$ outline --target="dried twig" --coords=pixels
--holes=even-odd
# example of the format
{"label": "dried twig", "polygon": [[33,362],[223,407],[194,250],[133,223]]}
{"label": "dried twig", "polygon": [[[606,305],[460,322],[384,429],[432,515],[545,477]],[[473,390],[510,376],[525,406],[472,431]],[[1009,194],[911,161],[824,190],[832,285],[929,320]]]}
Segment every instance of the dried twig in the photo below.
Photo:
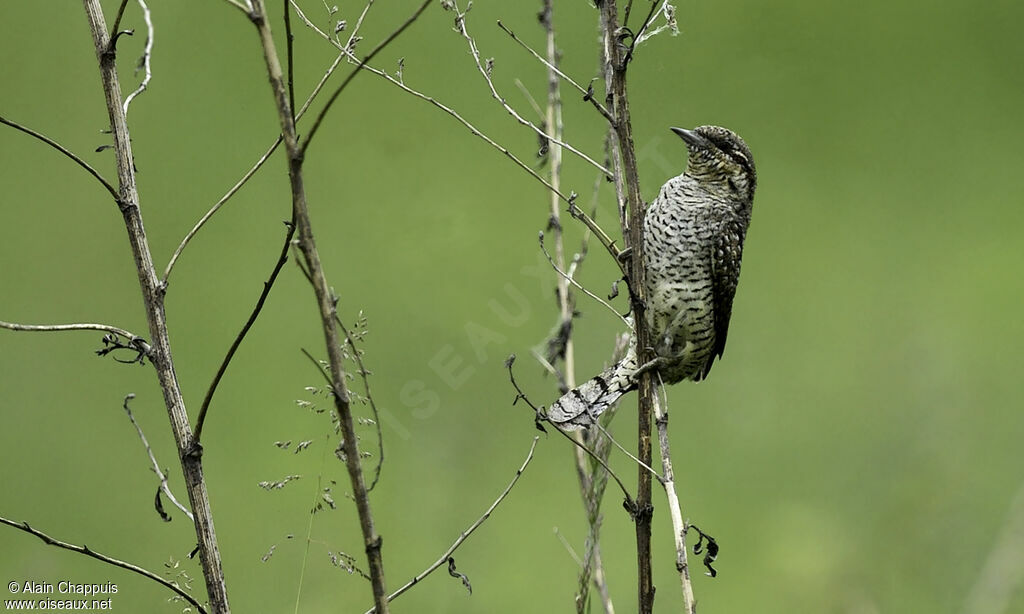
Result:
{"label": "dried twig", "polygon": [[[506,498],[532,459],[539,436],[535,436],[525,459],[508,485],[505,489],[484,513],[481,517],[476,520],[470,527],[461,533],[447,550],[432,564],[396,591],[387,596],[387,601],[390,602],[411,588],[440,567],[448,562],[449,558],[476,529],[486,521],[502,501]],[[374,614],[377,610],[372,608],[364,614]]]}
{"label": "dried twig", "polygon": [[352,80],[359,73],[361,68],[366,65],[384,48],[392,42],[408,28],[412,23],[416,21],[431,2],[431,0],[424,0],[412,14],[399,26],[386,37],[360,61],[356,67],[336,89],[329,98],[313,122],[312,126],[299,147],[299,153],[304,156],[309,145],[334,103]]}
{"label": "dried twig", "polygon": [[336,89],[318,116],[303,142],[299,142],[293,113],[290,107],[281,66],[262,0],[253,0],[253,10],[249,16],[259,36],[286,150],[291,192],[293,217],[298,238],[297,243],[316,296],[329,364],[332,395],[342,434],[342,447],[360,522],[376,610],[382,614],[388,611],[380,535],[377,534],[364,478],[352,414],[337,318],[337,297],[327,282],[313,234],[303,180],[303,163],[306,151],[328,111],[362,66],[410,26],[431,1],[425,0],[410,17],[373,49]]}
{"label": "dried twig", "polygon": [[[408,86],[403,80],[394,77],[382,70],[373,67],[364,63],[360,68],[386,80],[403,91],[429,103],[456,119],[473,134],[483,140],[503,154],[519,167],[555,194],[568,205],[570,214],[583,222],[609,252],[621,270],[622,266],[621,251],[610,237],[594,220],[575,204],[576,196],[575,191],[567,196],[561,191],[553,186],[533,169],[505,147],[495,141],[477,128],[463,117],[458,112],[426,94]],[[327,41],[354,60],[357,60],[356,56],[347,51],[336,41],[305,16],[294,0],[292,0],[292,5],[296,10],[297,15],[311,28]]]}
{"label": "dried twig", "polygon": [[197,444],[201,441],[202,432],[213,396],[218,386],[237,350],[258,317],[287,259],[288,250],[295,232],[295,225],[293,220],[286,224],[287,228],[286,236],[279,256],[268,279],[264,284],[260,295],[249,317],[229,348],[204,396],[198,416],[195,429],[194,438]]}
{"label": "dried twig", "polygon": [[498,92],[492,80],[491,71],[493,67],[493,60],[487,60],[487,66],[485,66],[474,38],[470,35],[466,26],[466,16],[469,11],[461,11],[453,0],[453,5],[456,12],[456,29],[466,41],[478,70],[486,82],[493,98],[498,101],[501,105],[517,122],[534,130],[538,135],[576,155],[599,170],[606,176],[611,178],[611,171],[578,149],[546,132],[528,120],[524,118],[512,107],[506,101]]}
{"label": "dried twig", "polygon": [[[233,197],[264,164],[282,142],[282,136],[278,136],[268,149],[257,161],[200,219],[186,235],[175,250],[166,267],[162,279],[163,286],[167,285],[170,274],[181,254],[201,228],[205,225],[214,214]],[[305,101],[295,116],[296,121],[303,117],[311,104],[319,94],[330,77],[346,56],[341,52],[326,71]]]}
{"label": "dried twig", "polygon": [[580,92],[584,96],[583,100],[591,103],[606,120],[613,121],[609,112],[594,96],[594,92],[591,85],[585,89],[577,82],[556,67],[556,62],[552,61],[550,52],[547,59],[540,55],[516,35],[513,31],[509,29],[498,19],[497,25],[505,32],[516,42],[547,67],[549,71],[567,82]]}
{"label": "dried twig", "polygon": [[201,614],[206,614],[207,610],[194,598],[175,584],[156,574],[141,567],[135,565],[95,551],[84,545],[79,546],[58,540],[39,530],[32,527],[26,522],[17,522],[0,516],[0,523],[10,526],[40,538],[45,544],[85,555],[103,562],[135,573],[160,584],[171,590],[193,606]]}
{"label": "dried twig", "polygon": [[49,145],[73,161],[88,172],[101,183],[104,187],[111,195],[115,201],[119,201],[119,195],[116,189],[94,168],[78,156],[55,141],[36,131],[0,116],[0,123],[7,125],[31,136]]}
{"label": "dried twig", "polygon": [[662,399],[655,395],[653,409],[658,435],[664,478],[661,483],[666,493],[673,531],[674,542],[676,551],[676,568],[680,575],[680,579],[683,596],[683,606],[685,614],[696,614],[696,601],[694,597],[688,566],[686,540],[687,526],[683,519],[679,500],[675,488],[674,470],[672,465],[668,432],[668,415],[667,408],[662,408]]}
{"label": "dried twig", "polygon": [[130,104],[137,96],[147,89],[152,77],[151,60],[154,36],[154,28],[150,10],[144,0],[137,0],[142,10],[147,29],[147,37],[145,42],[143,54],[140,59],[137,67],[145,72],[143,80],[138,87],[125,98],[123,105],[123,110],[126,116]]}
{"label": "dried twig", "polygon": [[[135,394],[129,394],[124,399],[123,406],[144,447],[152,465],[152,469],[159,479],[160,484],[159,488],[177,508],[183,512],[190,520],[194,522],[194,517],[190,510],[180,503],[169,487],[167,477],[163,472],[145,435],[129,407],[129,401],[135,398]],[[161,513],[165,520],[170,520],[165,514]]]}
{"label": "dried twig", "polygon": [[156,274],[140,211],[131,141],[125,116],[114,53],[109,53],[110,37],[99,0],[83,0],[98,63],[113,140],[119,183],[118,202],[125,224],[139,281],[153,348],[151,359],[156,370],[168,413],[192,509],[200,557],[211,611],[222,614],[230,611],[219,549],[213,524],[212,512],[203,473],[201,449],[193,446],[192,435],[188,415],[174,368],[164,309],[162,288]]}

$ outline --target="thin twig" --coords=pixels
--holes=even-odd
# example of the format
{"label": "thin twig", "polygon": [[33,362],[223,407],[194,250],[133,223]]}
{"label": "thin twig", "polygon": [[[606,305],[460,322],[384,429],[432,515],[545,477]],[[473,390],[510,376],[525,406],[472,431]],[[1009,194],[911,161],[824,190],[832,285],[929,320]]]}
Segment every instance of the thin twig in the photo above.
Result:
{"label": "thin twig", "polygon": [[125,11],[128,0],[122,0],[120,5],[116,13],[114,21],[110,32],[108,36],[113,39],[117,33],[119,27],[123,16]]}
{"label": "thin twig", "polygon": [[[683,598],[684,613],[689,614],[696,614],[696,601],[694,597],[688,566],[686,540],[687,526],[683,519],[679,500],[675,488],[674,472],[671,459],[670,444],[668,434],[668,416],[667,407],[663,409],[662,400],[655,394],[653,409],[658,436],[664,476],[660,481],[665,490],[673,529],[674,544],[676,551],[676,568],[679,572]],[[658,376],[661,389],[664,393],[664,385]]]}
{"label": "thin twig", "polygon": [[173,583],[154,573],[136,565],[97,552],[84,545],[80,546],[58,540],[39,530],[32,527],[26,522],[17,522],[0,516],[0,524],[4,524],[20,530],[40,538],[45,544],[85,555],[103,562],[132,572],[158,583],[174,592],[197,609],[200,614],[207,614],[207,610],[192,596]]}
{"label": "thin twig", "polygon": [[368,0],[355,24],[345,45],[345,49],[346,49],[354,53],[355,47],[359,42],[358,33],[362,26],[364,20],[369,11],[374,4],[374,0]]}
{"label": "thin twig", "polygon": [[415,22],[427,7],[431,4],[432,0],[424,0],[420,5],[402,24],[386,37],[364,57],[356,67],[343,81],[329,98],[315,119],[308,133],[299,148],[299,156],[304,156],[312,140],[330,109],[343,91],[367,63],[383,49],[405,31],[411,24]]}
{"label": "thin twig", "polygon": [[[613,257],[618,266],[622,269],[621,250],[615,246],[615,242],[608,235],[592,218],[575,205],[576,194],[572,193],[568,196],[556,189],[533,169],[505,147],[496,142],[465,119],[456,111],[430,96],[408,86],[401,80],[395,78],[386,72],[366,64],[361,64],[360,68],[386,80],[411,95],[431,104],[457,120],[474,135],[480,138],[503,154],[519,167],[555,194],[568,205],[570,213],[585,224],[596,236]],[[327,41],[352,59],[357,59],[353,54],[347,53],[341,45],[308,19],[293,0],[292,4],[300,18],[311,28]]]}
{"label": "thin twig", "polygon": [[585,89],[577,82],[560,70],[548,59],[544,58],[518,37],[513,31],[508,29],[499,19],[496,24],[516,42],[530,53],[538,60],[559,77],[567,82],[580,92],[584,96],[583,100],[590,102],[606,120],[612,121],[612,118],[608,110],[595,98],[592,88]]}
{"label": "thin twig", "polygon": [[[481,517],[476,520],[470,527],[461,533],[452,544],[435,562],[396,591],[387,596],[387,601],[390,602],[411,588],[433,572],[447,562],[449,558],[476,529],[485,522],[511,491],[531,461],[540,436],[535,436],[525,459],[510,482],[505,489],[484,513]],[[364,614],[374,614],[377,608],[372,608]]]}
{"label": "thin twig", "polygon": [[[328,283],[313,234],[303,176],[303,162],[308,145],[332,104],[359,71],[359,66],[339,85],[302,144],[298,139],[294,116],[289,104],[278,53],[267,19],[263,0],[253,0],[254,8],[251,18],[259,37],[286,150],[293,216],[298,239],[297,243],[309,273],[317,303],[329,364],[333,402],[342,435],[341,447],[352,488],[352,496],[355,501],[368,564],[375,607],[380,614],[388,611],[383,559],[381,550],[382,540],[377,532],[361,464],[358,439],[355,431],[341,341],[336,320],[338,299]],[[389,35],[361,62],[360,67],[404,31],[429,6],[430,0],[425,1],[408,19]]]}
{"label": "thin twig", "polygon": [[658,12],[664,14],[666,22],[652,31],[647,31],[648,23],[637,35],[631,43],[631,50],[664,31],[669,30],[674,35],[678,34],[679,30],[675,18],[675,7],[666,0],[662,4]]}
{"label": "thin twig", "polygon": [[545,112],[540,107],[532,95],[519,78],[515,78],[514,82],[516,86],[524,96],[539,119],[545,117]]}
{"label": "thin twig", "polygon": [[240,10],[248,16],[252,11],[252,7],[248,0],[244,4],[239,0],[224,0],[229,4]]}
{"label": "thin twig", "polygon": [[628,319],[621,314],[611,305],[606,301],[584,287],[571,276],[562,270],[552,258],[551,254],[547,250],[544,244],[544,233],[540,231],[539,236],[540,246],[544,254],[553,268],[561,278],[565,280],[573,286],[583,292],[588,296],[601,304],[613,313],[627,326],[631,325]]}
{"label": "thin twig", "polygon": [[617,441],[605,428],[600,422],[596,422],[592,425],[597,428],[609,441],[629,458],[636,463],[642,468],[647,470],[660,483],[664,483],[665,479],[654,469],[650,466],[646,464],[634,455]]}
{"label": "thin twig", "polygon": [[55,141],[44,135],[36,131],[0,116],[0,122],[27,134],[49,145],[73,161],[88,172],[101,183],[104,187],[111,195],[115,201],[119,201],[119,195],[117,190],[94,168],[78,156]]}
{"label": "thin twig", "polygon": [[160,489],[176,507],[184,513],[190,520],[194,522],[194,517],[190,510],[180,503],[171,490],[168,484],[168,479],[161,469],[152,449],[141,427],[137,422],[129,406],[129,401],[136,396],[133,394],[129,394],[124,398],[123,406],[142,443],[151,462],[152,469],[159,479],[160,485]]}
{"label": "thin twig", "polygon": [[115,56],[109,52],[110,40],[100,0],[83,0],[97,59],[113,141],[119,184],[118,204],[124,221],[138,278],[153,348],[151,355],[165,403],[194,518],[194,525],[202,569],[211,611],[215,614],[226,614],[230,612],[226,585],[203,468],[201,449],[193,444],[191,427],[185,402],[178,382],[169,339],[161,285],[156,273],[140,209],[131,139],[124,110]]}
{"label": "thin twig", "polygon": [[237,335],[220,365],[204,397],[197,419],[194,435],[195,442],[199,444],[211,401],[218,386],[237,350],[258,317],[288,257],[288,250],[295,232],[295,225],[293,220],[287,224],[286,236],[278,259],[268,279],[264,284],[260,295],[249,317]]}
{"label": "thin twig", "polygon": [[287,84],[289,100],[289,107],[294,114],[295,112],[294,71],[294,37],[291,24],[291,12],[289,8],[289,0],[283,0],[284,18],[286,41],[287,71]]}
{"label": "thin twig", "polygon": [[487,66],[485,67],[475,40],[468,32],[466,25],[466,15],[468,11],[462,13],[456,3],[456,28],[466,41],[478,70],[486,82],[493,98],[519,123],[532,129],[540,136],[563,147],[593,166],[610,178],[612,177],[611,171],[581,151],[566,142],[557,139],[520,115],[514,108],[509,105],[496,89],[491,76],[491,70],[493,66],[493,60],[487,60]]}
{"label": "thin twig", "polygon": [[[248,181],[264,164],[283,141],[283,137],[279,134],[272,145],[268,149],[257,161],[202,217],[185,236],[173,254],[166,267],[161,283],[166,287],[171,272],[181,254],[197,233],[221,207],[241,189]],[[327,70],[295,116],[296,121],[302,117],[340,63],[345,58],[345,54],[339,54]]]}
{"label": "thin twig", "polygon": [[147,29],[147,37],[145,42],[143,54],[139,61],[138,68],[144,69],[144,76],[143,80],[137,88],[126,97],[123,104],[123,110],[126,116],[130,104],[135,98],[147,89],[152,77],[151,60],[154,37],[154,29],[150,9],[146,4],[145,0],[137,0],[142,10]]}
{"label": "thin twig", "polygon": [[130,332],[120,328],[107,325],[91,323],[57,324],[59,325],[39,325],[23,324],[0,321],[0,328],[18,331],[51,332],[55,332],[77,330],[89,330],[107,332],[122,336],[132,341],[142,340],[142,338]]}

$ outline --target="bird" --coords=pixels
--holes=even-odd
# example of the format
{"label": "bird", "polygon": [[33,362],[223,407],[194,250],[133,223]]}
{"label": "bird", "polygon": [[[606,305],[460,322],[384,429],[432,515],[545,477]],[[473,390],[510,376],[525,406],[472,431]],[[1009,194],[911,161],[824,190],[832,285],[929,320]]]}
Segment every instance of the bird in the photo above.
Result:
{"label": "bird", "polygon": [[624,358],[562,396],[546,410],[547,421],[568,432],[593,425],[602,412],[636,387],[641,372],[656,372],[665,385],[687,380],[699,381],[708,377],[714,361],[723,355],[735,293],[739,278],[743,247],[750,222],[757,177],[752,153],[742,138],[730,129],[704,124],[693,129],[671,128],[684,142],[689,152],[685,172],[666,181],[655,200],[646,208],[643,221],[643,264],[646,279],[644,313],[651,340],[654,359],[640,366],[634,332]]}

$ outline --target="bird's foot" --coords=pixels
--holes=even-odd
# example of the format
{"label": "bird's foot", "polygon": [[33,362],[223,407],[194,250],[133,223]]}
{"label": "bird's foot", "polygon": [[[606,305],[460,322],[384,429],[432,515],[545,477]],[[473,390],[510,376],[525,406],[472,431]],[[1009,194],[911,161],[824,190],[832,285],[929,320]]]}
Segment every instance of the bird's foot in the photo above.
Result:
{"label": "bird's foot", "polygon": [[659,356],[641,366],[630,376],[633,383],[638,384],[640,377],[644,374],[652,371],[656,371],[666,365],[669,361],[667,358]]}

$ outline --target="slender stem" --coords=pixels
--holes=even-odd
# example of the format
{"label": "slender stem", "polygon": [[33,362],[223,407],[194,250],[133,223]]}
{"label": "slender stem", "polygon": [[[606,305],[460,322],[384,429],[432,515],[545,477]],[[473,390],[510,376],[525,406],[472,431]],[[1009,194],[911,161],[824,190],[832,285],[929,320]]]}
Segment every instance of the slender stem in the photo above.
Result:
{"label": "slender stem", "polygon": [[294,114],[295,108],[294,79],[294,37],[291,25],[291,11],[289,7],[289,0],[283,0],[284,16],[284,21],[286,37],[287,71],[287,84],[289,100],[289,107]]}
{"label": "slender stem", "polygon": [[[620,257],[621,251],[615,246],[615,242],[608,235],[594,220],[575,204],[575,192],[568,196],[556,189],[533,169],[505,147],[495,141],[469,122],[456,111],[430,96],[408,86],[401,80],[394,77],[384,71],[363,63],[359,68],[374,74],[406,92],[431,104],[454,118],[472,133],[499,151],[532,177],[554,193],[569,206],[569,211],[572,216],[582,221],[614,258],[621,270],[623,266]],[[352,59],[357,60],[356,56],[347,51],[337,42],[308,19],[293,0],[292,5],[296,10],[296,14],[311,28],[327,41]]]}
{"label": "slender stem", "polygon": [[144,78],[137,88],[126,97],[123,104],[123,110],[126,116],[131,103],[136,97],[146,90],[152,78],[151,60],[155,30],[153,24],[150,10],[144,0],[137,0],[143,13],[143,17],[147,28],[147,37],[145,41],[143,55],[139,62],[139,66],[144,72]]}
{"label": "slender stem", "polygon": [[0,116],[0,123],[7,125],[31,136],[49,145],[73,161],[88,172],[101,183],[104,187],[113,197],[116,201],[119,197],[117,190],[94,168],[78,156],[55,141],[36,131]]}
{"label": "slender stem", "polygon": [[671,459],[670,444],[668,434],[668,415],[667,408],[663,408],[661,400],[656,394],[654,401],[654,413],[659,442],[664,478],[661,482],[665,490],[673,529],[674,544],[676,551],[676,568],[679,573],[683,597],[684,613],[689,614],[696,614],[696,603],[693,592],[688,566],[686,540],[687,527],[683,519],[678,496],[675,489],[675,483],[674,472]]}
{"label": "slender stem", "polygon": [[277,279],[279,274],[287,260],[289,247],[295,232],[294,220],[287,225],[286,236],[278,259],[268,279],[264,284],[263,289],[249,317],[236,337],[220,365],[205,395],[201,405],[195,428],[194,439],[197,444],[201,441],[201,436],[211,401],[218,386],[237,350],[260,314],[265,303]]}
{"label": "slender stem", "polygon": [[[623,232],[630,249],[630,268],[629,283],[637,346],[641,365],[650,359],[651,342],[645,316],[646,271],[643,266],[643,225],[644,203],[639,191],[639,182],[626,85],[627,60],[620,44],[617,0],[604,0],[599,6],[602,37],[607,98],[606,105],[611,110],[617,143],[613,147],[616,189],[620,202],[620,212],[624,208],[629,212]],[[633,513],[636,530],[638,573],[638,613],[649,614],[653,611],[654,591],[651,563],[651,518],[653,511],[651,500],[652,476],[646,468],[639,466],[636,504]],[[651,432],[652,410],[655,393],[650,373],[643,373],[638,384],[638,437],[637,456],[645,465],[650,466],[652,457]]]}
{"label": "slender stem", "polygon": [[[358,66],[334,92],[301,145],[298,140],[293,112],[290,107],[282,70],[263,0],[253,0],[253,10],[250,16],[260,38],[287,154],[293,213],[300,251],[316,296],[328,358],[333,399],[343,438],[341,443],[358,513],[371,580],[371,584],[376,611],[383,614],[388,612],[386,587],[380,537],[376,530],[361,464],[361,459],[352,414],[344,364],[343,342],[337,321],[337,298],[328,284],[313,234],[304,185],[302,167],[306,149],[329,108],[359,71]],[[413,15],[388,36],[361,62],[360,67],[404,31],[423,11],[431,1],[425,0]]]}
{"label": "slender stem", "polygon": [[168,478],[163,472],[147,439],[141,427],[135,419],[134,415],[129,406],[129,401],[136,396],[130,393],[125,397],[123,406],[143,445],[151,464],[152,469],[159,479],[160,485],[160,489],[176,507],[186,515],[190,521],[194,522],[194,515],[176,497],[171,490],[168,483]]}
{"label": "slender stem", "polygon": [[[396,591],[387,596],[388,603],[393,600],[417,584],[448,561],[449,557],[462,545],[474,531],[486,521],[511,491],[533,458],[534,451],[540,436],[535,436],[533,440],[527,456],[506,488],[483,514],[471,526],[461,533],[447,550],[432,564]],[[374,614],[377,610],[372,608],[364,614]]]}
{"label": "slender stem", "polygon": [[162,287],[156,274],[140,212],[132,149],[123,103],[114,54],[109,52],[109,36],[99,0],[83,0],[94,44],[113,137],[120,188],[118,201],[125,223],[138,276],[153,348],[151,359],[156,369],[176,444],[194,517],[200,555],[211,611],[217,614],[225,614],[230,611],[221,559],[213,523],[213,518],[203,473],[201,449],[193,446],[191,427],[175,372],[164,309]]}
{"label": "slender stem", "polygon": [[406,30],[412,23],[416,21],[426,8],[431,4],[432,0],[424,0],[419,6],[402,24],[386,37],[366,56],[360,62],[357,66],[335,90],[319,113],[299,149],[299,154],[304,155],[319,127],[336,100],[352,80],[373,57]]}
{"label": "slender stem", "polygon": [[582,94],[584,95],[584,100],[589,101],[607,121],[613,121],[609,112],[594,96],[592,90],[585,89],[577,82],[557,68],[557,61],[552,61],[552,57],[549,52],[548,59],[540,55],[516,35],[513,31],[509,29],[499,20],[497,23],[499,27],[511,37],[516,42],[530,53],[548,68],[549,72],[564,80],[570,84]]}
{"label": "slender stem", "polygon": [[[466,15],[468,11],[464,12],[457,8],[456,28],[466,41],[478,70],[485,80],[492,96],[517,122],[534,130],[538,135],[552,143],[557,144],[576,155],[599,170],[607,176],[611,178],[611,171],[568,143],[556,138],[538,127],[532,122],[522,117],[515,109],[510,106],[498,92],[491,77],[491,70],[494,60],[488,60],[485,66],[475,40],[468,32],[466,24]],[[548,126],[549,131],[552,126]]]}
{"label": "slender stem", "polygon": [[125,11],[128,0],[122,0],[115,17],[109,36],[112,38],[115,36],[118,30]]}
{"label": "slender stem", "polygon": [[17,522],[0,516],[0,524],[5,524],[40,538],[45,544],[85,555],[103,562],[135,573],[160,584],[169,589],[196,608],[200,614],[206,614],[207,610],[192,596],[173,583],[150,571],[135,565],[95,551],[84,545],[80,546],[58,540],[39,530],[32,527],[26,522]]}
{"label": "slender stem", "polygon": [[107,325],[91,323],[60,324],[56,325],[37,325],[23,324],[0,321],[0,328],[18,331],[49,332],[55,332],[77,330],[89,330],[107,332],[123,336],[133,341],[141,339],[141,338],[126,330],[116,327]]}
{"label": "slender stem", "polygon": [[[234,196],[263,165],[283,141],[283,137],[279,134],[274,142],[249,170],[213,205],[185,236],[170,259],[165,269],[162,279],[162,285],[167,286],[170,274],[181,254],[198,232],[227,201]],[[347,56],[339,54],[325,73],[317,85],[309,95],[303,105],[295,115],[296,120],[301,118],[318,95],[329,78],[340,64],[341,60]]]}

